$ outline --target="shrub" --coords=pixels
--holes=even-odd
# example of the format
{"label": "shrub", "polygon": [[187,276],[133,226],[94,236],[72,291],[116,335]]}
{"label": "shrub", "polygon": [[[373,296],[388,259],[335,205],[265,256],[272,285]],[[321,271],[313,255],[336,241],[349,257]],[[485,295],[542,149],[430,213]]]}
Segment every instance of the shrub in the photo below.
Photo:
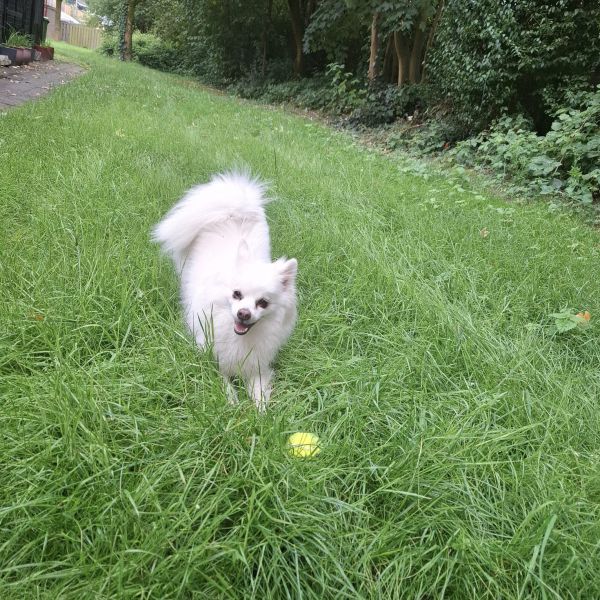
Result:
{"label": "shrub", "polygon": [[304,87],[302,82],[296,80],[283,83],[270,83],[263,86],[261,95],[261,99],[266,102],[275,104],[289,102],[297,102],[298,97]]}
{"label": "shrub", "polygon": [[332,104],[333,100],[330,82],[323,76],[314,77],[309,80],[305,80],[305,84],[299,88],[299,91],[294,100],[298,105],[308,109],[319,110],[327,110]]}
{"label": "shrub", "polygon": [[380,81],[371,83],[367,89],[364,99],[358,107],[350,114],[349,124],[354,126],[359,125],[374,127],[392,122],[399,118],[410,116],[425,110],[428,102],[428,87],[422,84],[406,85],[399,88],[398,86],[386,84]]}
{"label": "shrub", "polygon": [[104,55],[109,56],[118,55],[118,35],[116,31],[110,30],[105,30],[102,35],[102,41],[97,51]]}
{"label": "shrub", "polygon": [[278,83],[274,82],[266,82],[253,79],[240,80],[226,87],[230,93],[249,99],[254,99],[272,104],[291,103],[303,108],[323,110],[329,109],[334,102],[330,85],[327,81],[320,77],[308,79],[287,81]]}
{"label": "shrub", "polygon": [[490,167],[495,171],[509,176],[526,189],[540,194],[559,193],[570,199],[587,205],[600,198],[600,86],[595,91],[577,95],[578,108],[567,107],[557,111],[549,132],[544,136],[537,135],[531,128],[531,121],[524,118],[505,117],[495,122],[491,128],[474,138],[460,143],[450,152],[454,158],[463,163]]}
{"label": "shrub", "polygon": [[367,95],[367,90],[362,82],[350,72],[345,71],[343,65],[336,63],[330,63],[327,67],[325,76],[326,84],[323,89],[322,98],[325,102],[324,108],[335,114],[345,114],[357,108],[362,105]]}
{"label": "shrub", "polygon": [[429,78],[435,85],[438,94],[451,104],[463,137],[481,131],[504,114],[525,114],[533,120],[536,132],[546,134],[552,122],[552,115],[564,99],[560,97],[567,88],[588,86],[600,73],[600,39],[598,27],[600,20],[600,6],[596,0],[532,0],[502,2],[492,0],[450,0],[446,5],[428,61]]}
{"label": "shrub", "polygon": [[181,58],[181,52],[172,44],[164,41],[152,34],[140,34],[134,35],[133,46],[135,53],[135,59],[142,64],[148,67],[164,71],[175,72],[185,72],[186,68]]}
{"label": "shrub", "polygon": [[409,117],[390,133],[386,142],[387,146],[392,149],[402,149],[418,156],[427,155],[438,153],[448,148],[450,143],[455,142],[456,124],[448,115],[440,115],[435,118],[431,118],[423,122]]}
{"label": "shrub", "polygon": [[545,137],[541,147],[561,165],[559,171],[564,182],[561,188],[567,196],[584,203],[589,203],[600,196],[600,85],[597,90],[589,93],[583,100],[583,107],[574,109],[561,109],[556,114],[557,119],[552,123],[551,129]]}
{"label": "shrub", "polygon": [[338,115],[347,114],[362,105],[367,94],[365,86],[351,73],[344,70],[342,66],[336,63],[331,63],[328,67],[325,75],[306,79],[281,82],[268,82],[253,75],[227,86],[228,91],[246,98],[257,99],[265,102],[274,103],[290,102],[305,108],[317,109]]}
{"label": "shrub", "polygon": [[[145,33],[136,32],[133,34],[132,47],[132,55],[133,59],[146,66],[156,69],[165,71],[182,73],[186,71],[185,61],[181,57],[181,53],[173,44],[164,41],[156,35]],[[119,48],[118,33],[106,31],[103,36],[99,52],[108,56],[118,56],[119,52]]]}

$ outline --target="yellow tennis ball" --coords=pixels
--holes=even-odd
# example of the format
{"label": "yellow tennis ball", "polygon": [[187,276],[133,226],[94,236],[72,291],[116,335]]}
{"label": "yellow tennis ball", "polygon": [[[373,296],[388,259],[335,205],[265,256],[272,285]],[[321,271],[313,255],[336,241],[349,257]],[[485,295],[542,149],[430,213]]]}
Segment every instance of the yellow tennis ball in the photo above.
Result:
{"label": "yellow tennis ball", "polygon": [[299,457],[310,457],[314,456],[320,452],[319,441],[318,436],[312,433],[304,432],[298,432],[289,436],[288,443],[290,447],[289,451],[292,456]]}

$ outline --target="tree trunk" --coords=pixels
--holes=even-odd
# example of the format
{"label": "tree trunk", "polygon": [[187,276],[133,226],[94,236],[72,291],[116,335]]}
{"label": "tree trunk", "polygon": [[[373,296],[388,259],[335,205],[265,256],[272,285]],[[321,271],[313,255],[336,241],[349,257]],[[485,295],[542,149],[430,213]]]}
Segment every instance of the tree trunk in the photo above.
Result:
{"label": "tree trunk", "polygon": [[132,38],[134,22],[135,8],[135,0],[127,0],[127,12],[126,17],[124,38],[125,44],[123,55],[123,60],[128,61],[132,61]]}
{"label": "tree trunk", "polygon": [[370,54],[368,72],[368,79],[371,81],[375,79],[378,75],[377,66],[377,59],[379,48],[379,31],[378,33],[379,12],[374,12],[371,27],[371,33]]}
{"label": "tree trunk", "polygon": [[382,77],[384,81],[389,82],[393,81],[394,77],[394,59],[395,53],[393,50],[393,37],[389,35],[386,45],[386,49],[384,55],[382,70]]}
{"label": "tree trunk", "polygon": [[54,30],[53,32],[54,36],[54,40],[59,41],[62,39],[61,24],[61,20],[62,0],[56,0],[55,6],[54,25]]}
{"label": "tree trunk", "polygon": [[398,55],[395,48],[394,35],[392,33],[390,40],[391,42],[392,62],[391,66],[392,72],[390,79],[390,83],[398,85],[399,65],[398,59]]}
{"label": "tree trunk", "polygon": [[292,29],[295,55],[294,60],[294,74],[299,78],[304,72],[304,56],[303,49],[304,21],[301,0],[288,0]]}
{"label": "tree trunk", "polygon": [[419,83],[421,79],[422,58],[425,39],[425,33],[424,29],[425,23],[421,22],[415,27],[413,38],[413,44],[410,57],[409,70],[409,82],[412,84]]}
{"label": "tree trunk", "polygon": [[398,72],[397,83],[398,87],[402,86],[407,82],[409,74],[409,67],[410,57],[408,41],[403,33],[396,31],[394,34],[394,38],[398,67]]}
{"label": "tree trunk", "polygon": [[272,10],[273,0],[269,0],[268,2],[266,23],[263,28],[262,39],[262,65],[261,69],[262,73],[262,77],[265,78],[266,74],[267,56],[267,47],[268,39],[271,27],[272,14]]}

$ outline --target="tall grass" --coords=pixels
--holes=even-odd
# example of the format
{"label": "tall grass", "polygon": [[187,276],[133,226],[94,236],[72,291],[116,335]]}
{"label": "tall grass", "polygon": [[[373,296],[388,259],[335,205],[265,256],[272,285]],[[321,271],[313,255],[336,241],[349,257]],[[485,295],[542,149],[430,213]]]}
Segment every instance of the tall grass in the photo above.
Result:
{"label": "tall grass", "polygon": [[[600,598],[600,446],[599,243],[598,235],[573,218],[541,205],[508,205],[449,180],[444,173],[410,174],[388,159],[355,146],[351,138],[307,120],[207,92],[191,82],[63,46],[60,57],[88,63],[87,74],[40,100],[0,117],[0,594],[1,598]],[[279,357],[272,408],[261,418],[249,402],[228,406],[212,359],[196,350],[186,334],[179,314],[177,281],[170,265],[149,241],[149,230],[187,187],[237,163],[271,181],[276,201],[268,207],[275,254],[298,257],[301,309],[297,330]],[[589,329],[555,336],[549,315],[564,308],[591,310]],[[315,459],[293,459],[286,450],[286,437],[295,430],[318,433],[323,449]]]}

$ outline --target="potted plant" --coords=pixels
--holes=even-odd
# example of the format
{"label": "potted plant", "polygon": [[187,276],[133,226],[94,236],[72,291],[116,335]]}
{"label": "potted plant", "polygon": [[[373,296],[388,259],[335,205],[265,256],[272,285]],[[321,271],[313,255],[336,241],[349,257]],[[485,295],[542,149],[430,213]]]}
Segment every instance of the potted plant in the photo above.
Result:
{"label": "potted plant", "polygon": [[41,54],[39,60],[45,61],[53,59],[54,53],[54,49],[47,40],[38,44],[34,45],[33,49]]}
{"label": "potted plant", "polygon": [[27,64],[33,59],[32,42],[30,36],[23,34],[12,32],[5,44],[0,45],[0,54],[7,55],[13,64],[16,65]]}

